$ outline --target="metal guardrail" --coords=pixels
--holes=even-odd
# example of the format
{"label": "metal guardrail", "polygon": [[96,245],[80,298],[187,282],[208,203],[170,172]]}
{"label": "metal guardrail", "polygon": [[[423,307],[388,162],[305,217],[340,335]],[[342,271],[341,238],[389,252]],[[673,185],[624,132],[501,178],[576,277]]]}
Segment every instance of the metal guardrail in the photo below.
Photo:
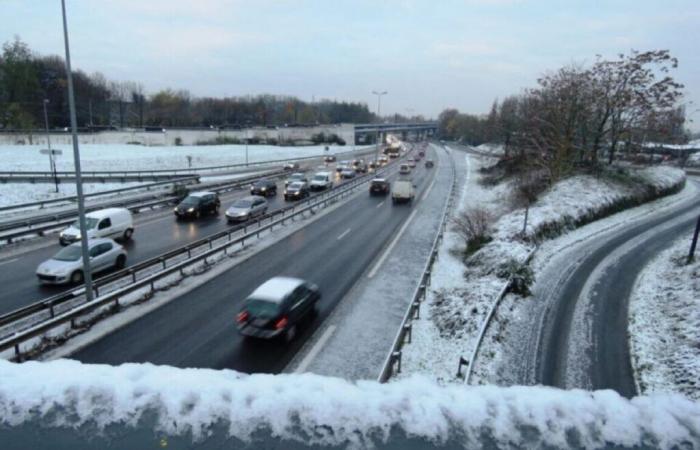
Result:
{"label": "metal guardrail", "polygon": [[[120,188],[115,189],[84,194],[83,198],[89,198],[108,195],[136,190],[149,190],[154,187],[191,181],[199,182],[200,175],[192,175],[170,180],[160,181],[143,185]],[[39,207],[38,209],[43,209],[45,205],[61,203],[73,203],[77,202],[77,196],[67,196],[59,198],[49,199],[40,201],[18,204],[4,206],[0,206],[0,212],[4,212],[8,211]]]}
{"label": "metal guardrail", "polygon": [[386,382],[393,374],[401,372],[401,362],[402,354],[401,350],[404,344],[411,342],[412,320],[419,317],[420,307],[420,303],[426,298],[427,288],[430,284],[431,276],[431,269],[434,262],[438,257],[438,248],[443,238],[447,225],[447,221],[448,213],[453,206],[457,187],[457,182],[456,171],[451,152],[449,156],[452,163],[452,184],[448,199],[443,209],[439,230],[433,242],[429,258],[422,273],[419,284],[414,292],[412,299],[401,323],[401,325],[393,342],[391,349],[384,362],[378,380],[381,383]]}
{"label": "metal guardrail", "polygon": [[[15,348],[16,356],[20,356],[20,344],[64,323],[70,322],[74,325],[75,319],[112,302],[119,306],[119,298],[138,289],[149,286],[152,293],[155,289],[154,283],[176,272],[184,276],[184,269],[221,252],[227,254],[229,247],[239,244],[244,245],[247,240],[257,237],[262,233],[308,212],[318,207],[325,207],[370,181],[376,175],[390,170],[396,164],[392,164],[372,174],[368,174],[312,197],[302,202],[279,209],[253,222],[220,232],[191,244],[158,256],[110,275],[97,279],[94,284],[95,300],[57,314],[55,309],[62,304],[80,298],[84,293],[84,286],[16,310],[0,317],[0,326],[7,326],[29,318],[34,315],[48,312],[49,319],[38,321],[24,329],[0,340],[0,352]],[[124,281],[129,284],[99,297],[100,289],[119,281]],[[152,270],[139,280],[138,272]],[[238,237],[233,236],[242,230],[244,234]],[[215,246],[216,241],[225,240],[223,243]]]}
{"label": "metal guardrail", "polygon": [[[478,355],[479,350],[487,329],[491,322],[499,305],[505,296],[510,290],[513,280],[512,276],[506,281],[493,302],[481,326],[476,342],[473,347],[472,352],[468,361],[464,380],[466,384],[470,383],[471,376],[473,372],[474,364]],[[525,259],[524,264],[529,264],[537,248],[531,250]]]}
{"label": "metal guardrail", "polygon": [[[64,212],[0,223],[0,232],[25,227],[27,228],[14,232],[0,235],[0,239],[9,242],[18,237],[34,234],[41,234],[50,230],[67,226],[75,221],[76,211],[65,211]],[[178,199],[176,195],[166,193],[154,196],[155,200],[146,200],[142,198],[129,200],[117,200],[88,207],[87,212],[110,207],[125,207],[134,212],[161,205],[174,204]],[[201,184],[202,189],[208,189],[220,193],[236,189],[260,178],[271,177],[278,177],[289,172],[280,169],[279,171],[262,174],[257,174],[235,180]],[[37,226],[39,224],[47,224]]]}

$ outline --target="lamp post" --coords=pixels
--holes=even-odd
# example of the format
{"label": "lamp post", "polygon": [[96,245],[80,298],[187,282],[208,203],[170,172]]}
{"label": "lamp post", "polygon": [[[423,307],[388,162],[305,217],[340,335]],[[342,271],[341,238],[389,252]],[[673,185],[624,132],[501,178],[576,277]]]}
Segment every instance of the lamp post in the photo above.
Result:
{"label": "lamp post", "polygon": [[76,184],[81,242],[82,258],[86,300],[89,302],[93,299],[92,280],[90,266],[90,260],[88,252],[88,241],[82,183],[79,148],[77,132],[77,122],[71,66],[70,60],[69,41],[67,27],[65,0],[61,0],[65,53],[66,58],[65,62],[68,90],[68,95],[70,115]]}
{"label": "lamp post", "polygon": [[45,126],[47,142],[48,152],[50,160],[50,169],[53,175],[55,187],[55,192],[58,193],[59,192],[58,185],[58,181],[55,162],[53,150],[51,148],[50,135],[48,121],[47,109],[48,99],[43,99],[43,110],[45,122]]}
{"label": "lamp post", "polygon": [[[377,96],[378,102],[377,115],[379,122],[380,125],[381,123],[380,109],[381,105],[381,96],[385,95],[389,92],[385,91],[377,92],[379,91],[373,91],[372,93]],[[376,143],[376,147],[375,162],[378,161],[379,155],[379,138],[380,134],[379,125],[377,127]]]}

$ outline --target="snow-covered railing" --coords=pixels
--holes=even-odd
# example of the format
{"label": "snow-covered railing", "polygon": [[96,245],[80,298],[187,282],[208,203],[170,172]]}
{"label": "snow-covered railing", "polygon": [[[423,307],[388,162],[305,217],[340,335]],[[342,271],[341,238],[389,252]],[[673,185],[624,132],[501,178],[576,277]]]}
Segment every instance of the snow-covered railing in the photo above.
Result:
{"label": "snow-covered railing", "polygon": [[24,307],[0,317],[0,334],[5,336],[0,342],[0,352],[15,348],[15,357],[21,358],[21,344],[67,323],[73,327],[77,319],[105,306],[112,304],[119,308],[119,299],[145,287],[150,292],[157,290],[156,283],[178,272],[183,278],[186,270],[201,262],[208,264],[208,259],[220,254],[227,255],[230,248],[237,245],[243,246],[252,239],[260,237],[262,233],[269,231],[309,212],[313,214],[320,208],[324,208],[352,193],[359,187],[363,186],[378,174],[391,171],[398,160],[372,174],[368,174],[290,206],[280,208],[262,217],[252,223],[247,223],[235,228],[222,231],[196,242],[158,256],[110,275],[97,279],[93,285],[95,299],[88,303],[84,302],[84,287],[80,287],[54,297]]}
{"label": "snow-covered railing", "polygon": [[454,203],[457,186],[457,181],[455,165],[450,152],[448,157],[452,163],[451,167],[452,171],[452,183],[449,195],[442,212],[440,224],[431,249],[429,258],[422,273],[420,280],[394,340],[391,349],[384,362],[378,380],[380,382],[386,382],[394,373],[395,365],[397,373],[401,371],[401,363],[402,355],[401,350],[404,344],[411,342],[412,320],[418,317],[420,310],[420,303],[425,299],[427,288],[430,283],[432,266],[438,255],[438,250],[439,246],[442,241],[447,225],[447,219],[450,211]]}
{"label": "snow-covered railing", "polygon": [[[464,379],[466,384],[469,384],[471,376],[472,375],[475,361],[486,331],[492,320],[498,307],[505,296],[509,291],[513,280],[511,276],[504,284],[492,303],[484,320],[481,325],[480,330],[468,361],[466,373]],[[533,248],[529,253],[524,262],[524,264],[529,264],[537,248]]]}

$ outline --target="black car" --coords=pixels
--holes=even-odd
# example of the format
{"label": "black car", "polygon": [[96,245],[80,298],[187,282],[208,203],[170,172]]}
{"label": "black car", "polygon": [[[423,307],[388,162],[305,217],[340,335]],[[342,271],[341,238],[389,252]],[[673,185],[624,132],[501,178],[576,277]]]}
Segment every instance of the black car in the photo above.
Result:
{"label": "black car", "polygon": [[177,218],[198,218],[206,214],[218,214],[220,206],[220,200],[218,196],[215,192],[195,192],[190,194],[174,208],[174,212]]}
{"label": "black car", "polygon": [[242,308],[237,316],[237,325],[239,332],[245,336],[267,339],[283,336],[288,342],[295,337],[298,323],[313,312],[317,302],[321,297],[318,286],[300,279],[287,277],[274,277],[262,284],[251,294],[247,297]]}
{"label": "black car", "polygon": [[335,162],[336,160],[336,156],[332,155],[328,155],[324,157],[324,161],[328,163]]}
{"label": "black car", "polygon": [[277,195],[277,186],[275,182],[271,180],[263,179],[264,180],[259,180],[252,184],[250,190],[250,195],[273,196]]}
{"label": "black car", "polygon": [[381,178],[376,178],[371,180],[369,189],[370,195],[380,194],[385,195],[390,192],[390,184],[387,179]]}
{"label": "black car", "polygon": [[303,173],[292,173],[285,181],[285,187],[286,187],[290,184],[296,182],[303,182],[308,183],[308,181],[307,176]]}
{"label": "black car", "polygon": [[429,159],[425,161],[425,167],[428,168],[432,168],[434,166],[434,162],[431,160]]}
{"label": "black car", "polygon": [[284,194],[284,198],[286,201],[295,200],[299,200],[309,196],[310,195],[308,184],[305,182],[297,181],[289,184],[285,189]]}

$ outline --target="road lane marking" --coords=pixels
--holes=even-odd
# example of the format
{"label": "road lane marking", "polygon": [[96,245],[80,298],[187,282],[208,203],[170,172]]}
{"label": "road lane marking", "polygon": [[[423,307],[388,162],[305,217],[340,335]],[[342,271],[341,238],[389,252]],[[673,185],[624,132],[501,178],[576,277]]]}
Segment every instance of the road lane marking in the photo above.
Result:
{"label": "road lane marking", "polygon": [[414,209],[408,219],[404,224],[397,234],[394,239],[389,246],[382,255],[368,275],[368,278],[373,278],[376,273],[379,269],[402,235],[417,213],[417,209]]}
{"label": "road lane marking", "polygon": [[430,185],[423,194],[421,198],[421,201],[425,199],[430,191],[433,187],[436,181],[436,179],[433,179],[432,183]]}
{"label": "road lane marking", "polygon": [[385,202],[386,201],[384,201],[380,202],[379,204],[377,204],[376,208],[380,208]]}
{"label": "road lane marking", "polygon": [[16,261],[20,258],[15,258],[13,259],[12,259],[4,261],[0,261],[0,266],[2,265],[11,263]]}
{"label": "road lane marking", "polygon": [[340,240],[348,234],[351,230],[351,228],[349,228],[346,230],[337,237],[337,240]]}
{"label": "road lane marking", "polygon": [[310,352],[306,355],[300,364],[295,370],[295,373],[303,373],[314,359],[331,336],[337,326],[331,324],[325,331],[321,337],[312,348]]}

